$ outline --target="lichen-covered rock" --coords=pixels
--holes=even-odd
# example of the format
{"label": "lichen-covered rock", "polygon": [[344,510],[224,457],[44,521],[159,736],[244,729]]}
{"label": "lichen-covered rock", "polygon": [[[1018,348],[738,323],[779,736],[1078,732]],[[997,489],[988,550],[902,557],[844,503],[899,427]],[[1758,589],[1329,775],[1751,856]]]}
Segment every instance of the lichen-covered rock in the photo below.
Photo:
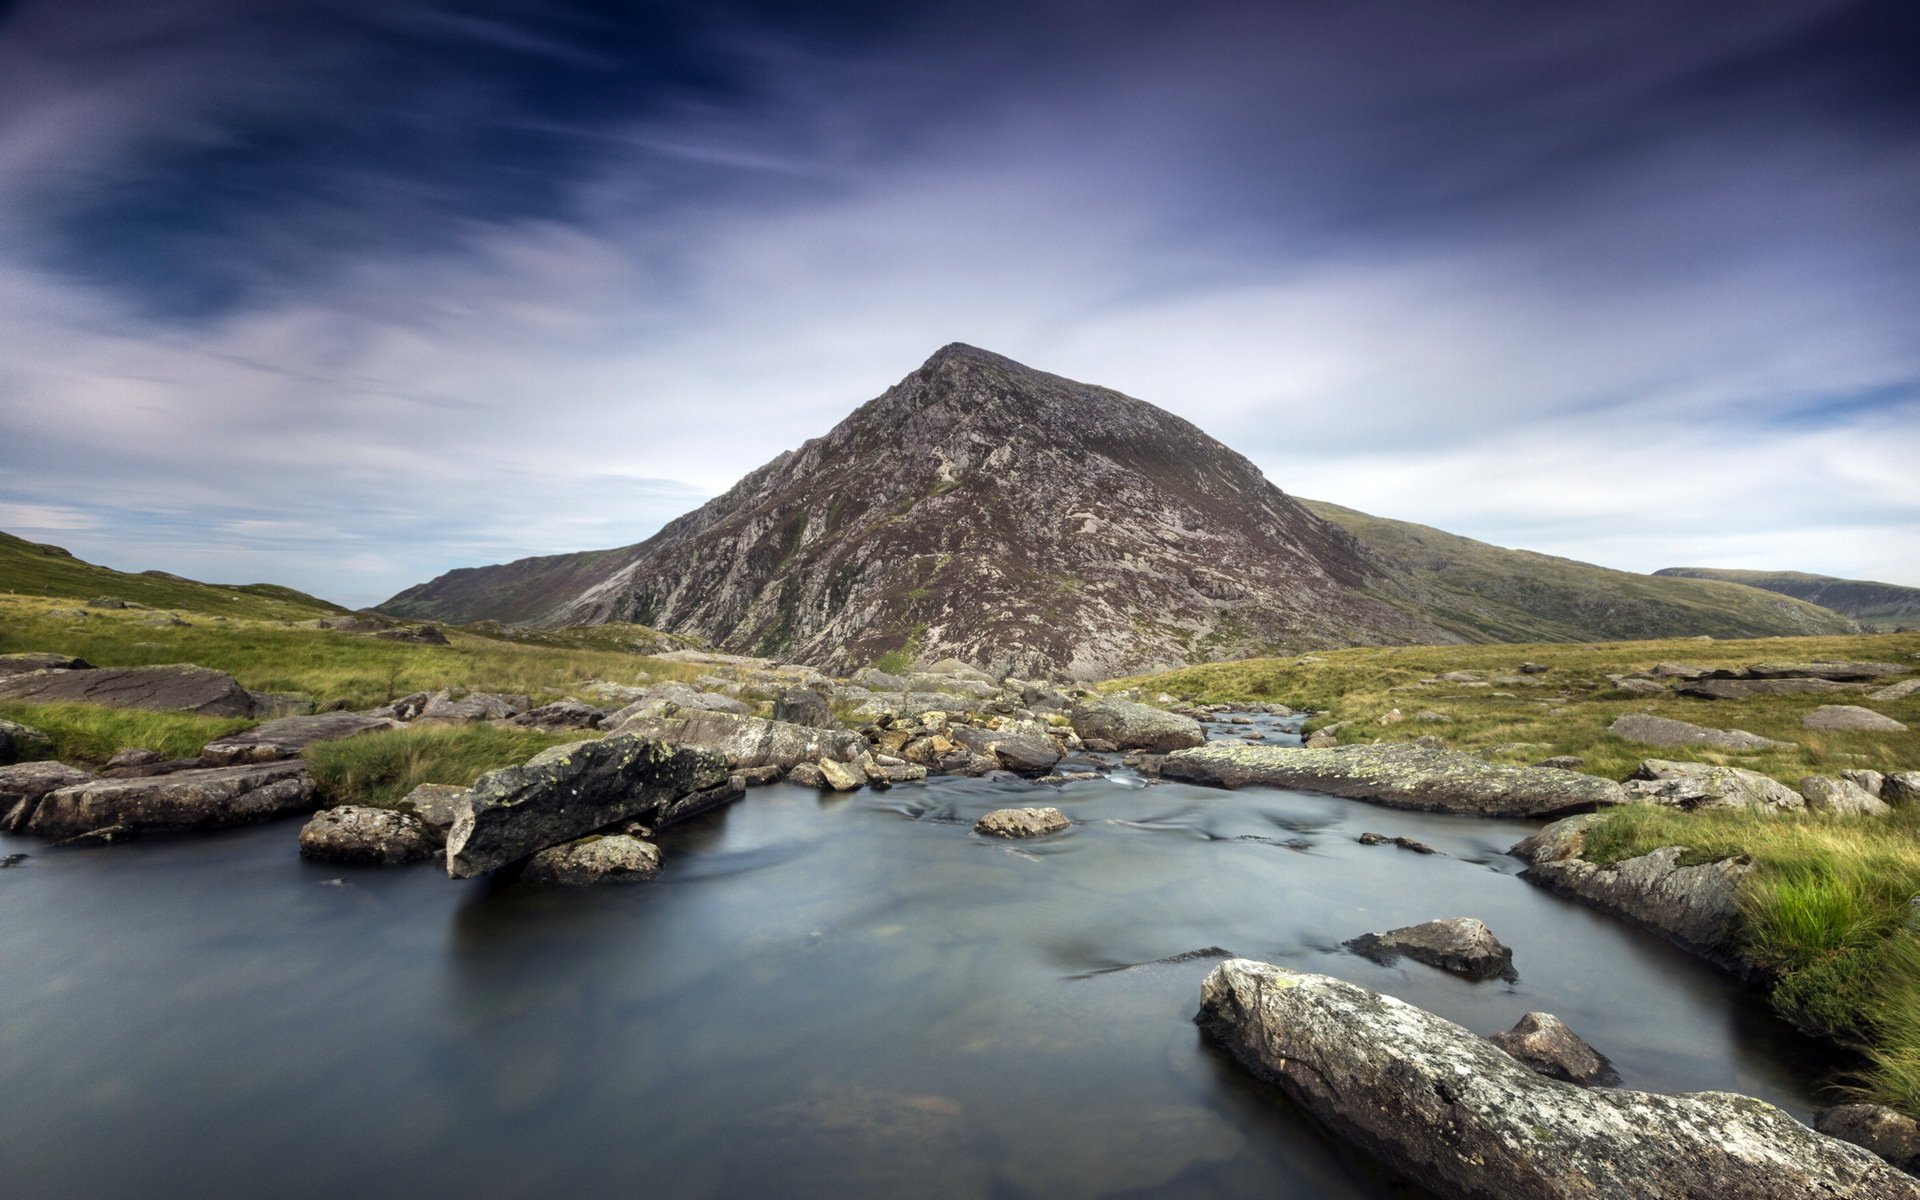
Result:
{"label": "lichen-covered rock", "polygon": [[1882,816],[1893,811],[1889,805],[1855,782],[1823,776],[1809,776],[1801,780],[1800,791],[1810,810],[1842,816]]}
{"label": "lichen-covered rock", "polygon": [[1698,809],[1748,809],[1760,811],[1791,811],[1805,808],[1805,799],[1800,793],[1759,772],[1705,763],[1658,760],[1643,760],[1625,783],[1626,795],[1635,802],[1655,804],[1691,811]]}
{"label": "lichen-covered rock", "polygon": [[443,722],[452,724],[509,719],[527,711],[531,706],[524,697],[475,692],[455,700],[443,694],[434,696],[414,720],[428,722]]}
{"label": "lichen-covered rock", "polygon": [[88,772],[50,759],[0,766],[0,833],[24,833],[34,810],[45,796],[60,789],[92,781],[96,777]]}
{"label": "lichen-covered rock", "polygon": [[1917,1200],[1920,1186],[1867,1152],[1814,1132],[1778,1109],[1753,1098],[1721,1092],[1675,1096],[1579,1087],[1543,1077],[1470,1031],[1411,1005],[1326,976],[1236,958],[1214,969],[1203,984],[1200,1026],[1254,1074],[1279,1086],[1291,1099],[1361,1151],[1446,1200],[1811,1200]]}
{"label": "lichen-covered rock", "polygon": [[266,722],[251,729],[218,740],[203,747],[201,756],[211,765],[272,761],[297,757],[308,746],[403,727],[400,721],[341,711],[322,714],[288,717]]}
{"label": "lichen-covered rock", "polygon": [[0,677],[0,698],[38,704],[85,703],[112,707],[184,712],[221,717],[254,717],[262,712],[259,699],[226,673],[189,664],[151,667],[40,671]]}
{"label": "lichen-covered rock", "polygon": [[298,761],[182,771],[142,778],[96,780],[62,788],[44,796],[25,823],[25,832],[48,837],[69,837],[107,828],[118,828],[129,832],[170,831],[224,827],[274,818],[311,809],[315,782]]}
{"label": "lichen-covered rock", "polygon": [[1058,809],[1050,807],[1023,807],[996,810],[983,815],[975,824],[974,831],[983,835],[1007,838],[1024,838],[1041,836],[1062,831],[1072,824]]}
{"label": "lichen-covered rock", "polygon": [[1134,749],[1163,753],[1206,744],[1204,731],[1198,722],[1189,717],[1130,701],[1110,699],[1087,699],[1075,706],[1070,715],[1073,730],[1079,737],[1107,742],[1122,750]]}
{"label": "lichen-covered rock", "polygon": [[1647,745],[1667,747],[1680,746],[1704,746],[1741,751],[1792,748],[1792,743],[1777,741],[1737,729],[1716,729],[1643,713],[1628,713],[1616,718],[1608,728],[1608,733],[1621,739]]}
{"label": "lichen-covered rock", "polygon": [[1363,956],[1390,966],[1400,955],[1474,979],[1502,978],[1512,982],[1518,977],[1512,965],[1512,950],[1499,941],[1486,924],[1474,918],[1460,917],[1431,921],[1378,934],[1367,933],[1344,944]]}
{"label": "lichen-covered rock", "polygon": [[851,731],[822,729],[716,711],[680,711],[670,716],[636,718],[619,725],[614,732],[712,752],[723,757],[734,769],[772,765],[788,770],[804,762],[816,762],[825,759],[849,763],[867,748],[864,737]]}
{"label": "lichen-covered rock", "polygon": [[1489,1036],[1489,1041],[1532,1069],[1548,1077],[1583,1086],[1611,1086],[1621,1081],[1608,1059],[1583,1040],[1555,1015],[1531,1012],[1524,1015],[1510,1030]]}
{"label": "lichen-covered rock", "polygon": [[1855,732],[1905,732],[1909,729],[1905,724],[1870,709],[1851,705],[1823,705],[1802,718],[1802,725],[1809,730]]}
{"label": "lichen-covered rock", "polygon": [[1683,865],[1688,852],[1682,847],[1663,847],[1644,855],[1601,866],[1582,858],[1587,833],[1605,814],[1589,814],[1558,821],[1514,846],[1510,852],[1530,863],[1520,878],[1572,897],[1658,933],[1694,952],[1744,974],[1753,968],[1741,953],[1739,887],[1752,868],[1748,859],[1734,858]]}
{"label": "lichen-covered rock", "polygon": [[855,791],[866,785],[868,781],[866,774],[860,767],[852,763],[841,763],[829,758],[823,758],[817,764],[821,773],[822,780],[828,789],[841,792]]}
{"label": "lichen-covered rock", "polygon": [[436,832],[413,814],[365,806],[341,806],[317,812],[300,831],[299,846],[302,856],[333,862],[368,865],[397,865],[427,861],[439,853],[441,842]]}
{"label": "lichen-covered rock", "polygon": [[53,752],[53,742],[49,736],[37,728],[14,722],[0,719],[0,765],[40,760],[50,757]]}
{"label": "lichen-covered rock", "polygon": [[466,806],[470,788],[456,785],[425,783],[416,786],[395,806],[397,810],[410,813],[442,834],[449,830]]}
{"label": "lichen-covered rock", "polygon": [[454,879],[482,874],[622,820],[642,818],[655,830],[738,797],[725,760],[714,754],[624,734],[550,748],[522,765],[491,772],[475,783],[447,837],[447,868]]}
{"label": "lichen-covered rock", "polygon": [[1232,787],[1256,784],[1315,791],[1402,808],[1504,817],[1548,816],[1626,802],[1620,785],[1610,780],[1562,770],[1490,763],[1476,756],[1415,743],[1307,749],[1221,744],[1169,753],[1161,768],[1167,778]]}
{"label": "lichen-covered rock", "polygon": [[1865,1148],[1893,1166],[1909,1173],[1920,1172],[1920,1123],[1887,1107],[1870,1104],[1846,1104],[1823,1110],[1816,1114],[1814,1128],[1823,1134]]}
{"label": "lichen-covered rock", "polygon": [[607,883],[636,883],[653,879],[661,870],[661,855],[656,845],[629,835],[617,834],[587,837],[543,850],[530,859],[521,875],[523,881],[566,886],[583,886]]}
{"label": "lichen-covered rock", "polygon": [[1902,681],[1867,693],[1867,698],[1879,702],[1885,702],[1902,700],[1920,692],[1920,677]]}

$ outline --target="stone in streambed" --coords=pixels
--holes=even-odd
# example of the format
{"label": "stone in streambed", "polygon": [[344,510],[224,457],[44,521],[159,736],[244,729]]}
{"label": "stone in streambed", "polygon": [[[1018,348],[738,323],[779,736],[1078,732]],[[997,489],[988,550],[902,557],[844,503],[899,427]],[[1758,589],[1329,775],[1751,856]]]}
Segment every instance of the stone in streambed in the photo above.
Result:
{"label": "stone in streambed", "polygon": [[566,886],[582,886],[606,883],[631,883],[648,881],[658,875],[661,865],[660,851],[653,844],[626,834],[591,836],[546,849],[531,857],[520,878],[525,881]]}
{"label": "stone in streambed", "polygon": [[1058,809],[1049,807],[1024,807],[995,810],[984,815],[976,823],[974,831],[983,835],[1007,838],[1025,838],[1042,836],[1062,831],[1072,824]]}
{"label": "stone in streambed", "polygon": [[1612,1086],[1621,1080],[1608,1059],[1590,1046],[1555,1015],[1543,1013],[1527,1013],[1508,1031],[1490,1036],[1488,1040],[1527,1066],[1545,1076],[1580,1085]]}
{"label": "stone in streambed", "polygon": [[302,856],[331,862],[367,865],[398,865],[427,861],[438,854],[441,843],[438,834],[416,816],[399,811],[352,805],[327,809],[315,814],[301,831],[298,844]]}
{"label": "stone in streambed", "polygon": [[1352,951],[1389,966],[1401,955],[1474,979],[1517,979],[1510,949],[1498,941],[1488,926],[1474,918],[1450,918],[1392,930],[1379,934],[1364,934],[1345,943]]}
{"label": "stone in streambed", "polygon": [[189,770],[143,778],[95,780],[60,789],[45,796],[25,823],[25,832],[48,837],[71,837],[113,827],[126,832],[175,831],[233,826],[286,815],[311,809],[315,783],[300,762],[289,762]]}

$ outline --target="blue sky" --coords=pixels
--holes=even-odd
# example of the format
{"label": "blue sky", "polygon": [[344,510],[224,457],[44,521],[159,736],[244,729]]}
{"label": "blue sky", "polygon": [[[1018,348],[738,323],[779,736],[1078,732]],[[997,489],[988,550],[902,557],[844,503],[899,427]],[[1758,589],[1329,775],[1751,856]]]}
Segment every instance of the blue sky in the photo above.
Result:
{"label": "blue sky", "polygon": [[1173,409],[1251,457],[1285,490],[1495,541],[1642,571],[1674,564],[1785,568],[1920,583],[1920,13],[1909,3],[1410,3],[641,4],[314,0],[21,0],[0,4],[0,527],[115,565],[231,581],[273,580],[362,604],[456,566],[635,541],[878,393],[944,343],[964,340]]}

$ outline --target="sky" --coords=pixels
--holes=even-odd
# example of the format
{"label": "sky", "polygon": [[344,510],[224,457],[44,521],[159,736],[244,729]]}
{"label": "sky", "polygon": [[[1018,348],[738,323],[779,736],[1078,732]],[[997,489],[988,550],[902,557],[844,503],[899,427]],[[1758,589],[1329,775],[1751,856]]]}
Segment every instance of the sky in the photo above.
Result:
{"label": "sky", "polygon": [[1249,457],[1286,491],[1506,544],[1638,571],[1676,565],[1805,570],[1920,586],[1920,5],[1829,0],[1403,0],[604,3],[568,0],[0,0],[0,528],[111,565],[227,582],[275,581],[360,606],[455,567],[634,542],[835,422],[955,340],[1131,394],[1182,415]]}

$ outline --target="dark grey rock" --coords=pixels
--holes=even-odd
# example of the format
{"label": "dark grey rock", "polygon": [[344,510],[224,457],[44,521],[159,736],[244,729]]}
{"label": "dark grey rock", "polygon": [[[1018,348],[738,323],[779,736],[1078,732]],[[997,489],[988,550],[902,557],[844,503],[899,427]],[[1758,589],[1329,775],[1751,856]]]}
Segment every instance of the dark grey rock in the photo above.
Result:
{"label": "dark grey rock", "polygon": [[1878,662],[1816,661],[1801,663],[1773,662],[1753,664],[1743,669],[1741,676],[1751,679],[1816,679],[1834,681],[1869,681],[1907,673],[1909,669],[1899,664]]}
{"label": "dark grey rock", "polygon": [[218,740],[203,747],[202,756],[210,765],[227,765],[246,762],[262,762],[296,758],[308,746],[404,727],[398,720],[363,716],[349,712],[288,717],[266,722],[251,729]]}
{"label": "dark grey rock", "polygon": [[526,711],[511,718],[512,724],[554,732],[598,728],[607,714],[604,710],[574,699],[564,699]]}
{"label": "dark grey rock", "polygon": [[953,741],[975,753],[992,756],[1005,769],[1020,773],[1042,774],[1053,769],[1063,755],[1051,737],[1035,728],[1004,727],[998,730],[969,726],[954,726],[950,735]]}
{"label": "dark grey rock", "polygon": [[226,673],[191,665],[34,672],[0,677],[0,698],[36,703],[89,703],[121,708],[188,712],[206,716],[253,717],[261,710],[254,696]]}
{"label": "dark grey rock", "polygon": [[112,827],[131,832],[172,831],[228,827],[310,810],[315,783],[301,764],[294,762],[189,770],[143,778],[94,780],[63,788],[44,796],[26,823],[26,832],[47,837],[70,837]]}
{"label": "dark grey rock", "polygon": [[33,727],[0,718],[0,765],[18,762],[29,762],[50,757],[53,752],[53,741],[45,732]]}
{"label": "dark grey rock", "polygon": [[1856,691],[1859,685],[1816,679],[1723,679],[1707,678],[1679,684],[1675,689],[1678,694],[1710,699],[1735,700],[1762,696]]}
{"label": "dark grey rock", "polygon": [[1879,797],[1890,804],[1903,805],[1920,802],[1920,771],[1905,771],[1887,774]]}
{"label": "dark grey rock", "polygon": [[416,785],[396,806],[396,810],[413,814],[430,827],[443,833],[450,829],[466,806],[469,787],[434,783]]}
{"label": "dark grey rock", "polygon": [[1478,919],[1459,917],[1432,921],[1375,934],[1371,933],[1349,940],[1345,945],[1363,956],[1390,966],[1400,955],[1474,979],[1517,979],[1510,948],[1499,942],[1490,929]]}
{"label": "dark grey rock", "polygon": [[25,833],[35,809],[45,796],[60,789],[93,781],[95,776],[86,771],[50,760],[24,762],[0,767],[0,833]]}
{"label": "dark grey rock", "polygon": [[419,713],[415,720],[453,723],[464,723],[510,719],[528,710],[531,704],[523,697],[474,692],[455,700],[443,694],[432,698]]}
{"label": "dark grey rock", "polygon": [[1370,832],[1364,832],[1355,839],[1362,845],[1393,845],[1423,855],[1431,855],[1437,853],[1434,848],[1422,842],[1403,836],[1391,836]]}
{"label": "dark grey rock", "polygon": [[135,747],[120,750],[108,758],[104,765],[106,771],[156,766],[168,761],[163,753],[152,749]]}
{"label": "dark grey rock", "polygon": [[364,806],[341,806],[317,812],[300,831],[299,846],[302,856],[333,862],[370,865],[397,865],[427,861],[438,854],[442,842],[436,831],[410,813]]}
{"label": "dark grey rock", "polygon": [[1510,1030],[1490,1036],[1489,1041],[1542,1075],[1582,1086],[1613,1086],[1621,1080],[1608,1059],[1579,1037],[1559,1017],[1544,1013],[1527,1013]]}
{"label": "dark grey rock", "polygon": [[1738,729],[1728,730],[1709,728],[1685,722],[1643,713],[1628,713],[1616,718],[1608,728],[1608,733],[1623,740],[1663,747],[1686,746],[1705,746],[1740,751],[1793,748],[1793,744],[1769,739]]}
{"label": "dark grey rock", "polygon": [[834,717],[827,697],[819,691],[808,688],[788,688],[780,692],[773,705],[772,718],[777,721],[819,729],[839,729],[839,723]]}
{"label": "dark grey rock", "polygon": [[1621,1090],[1581,1088],[1543,1077],[1471,1032],[1415,1007],[1336,979],[1235,958],[1217,966],[1204,982],[1199,1023],[1212,1039],[1361,1152],[1445,1200],[1811,1200],[1916,1200],[1920,1186],[1860,1148],[1817,1134],[1775,1107],[1749,1097],[1717,1092],[1675,1096]]}

